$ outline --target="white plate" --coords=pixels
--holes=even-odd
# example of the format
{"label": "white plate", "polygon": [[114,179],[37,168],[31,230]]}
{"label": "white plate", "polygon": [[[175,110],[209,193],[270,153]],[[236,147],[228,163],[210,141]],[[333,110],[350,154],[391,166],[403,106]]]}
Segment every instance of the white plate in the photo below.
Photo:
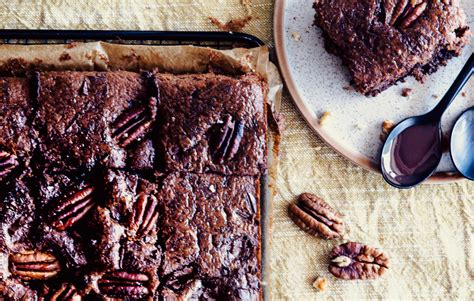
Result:
{"label": "white plate", "polygon": [[[392,120],[396,123],[410,116],[423,114],[431,109],[440,100],[462,68],[473,50],[472,42],[464,48],[461,56],[449,60],[447,67],[442,67],[435,73],[427,77],[425,83],[418,82],[412,77],[407,78],[405,82],[391,87],[375,97],[366,97],[343,87],[348,87],[350,78],[347,70],[342,66],[339,58],[326,52],[321,31],[313,25],[314,13],[311,0],[277,0],[275,6],[275,40],[279,64],[288,89],[299,109],[311,127],[329,144],[342,154],[354,162],[369,170],[378,171],[379,153],[382,143],[379,137],[381,133],[381,125],[384,120]],[[446,134],[452,127],[456,117],[464,110],[474,105],[474,83],[472,79],[464,89],[466,96],[459,95],[443,117],[443,130]],[[444,154],[436,175],[431,179],[445,181],[459,178],[448,154]],[[474,28],[474,6],[469,4],[469,0],[463,7],[467,15],[470,28]],[[330,119],[321,127],[318,122],[321,115],[326,111],[331,113]],[[414,92],[408,97],[401,97],[402,88],[411,88]]]}

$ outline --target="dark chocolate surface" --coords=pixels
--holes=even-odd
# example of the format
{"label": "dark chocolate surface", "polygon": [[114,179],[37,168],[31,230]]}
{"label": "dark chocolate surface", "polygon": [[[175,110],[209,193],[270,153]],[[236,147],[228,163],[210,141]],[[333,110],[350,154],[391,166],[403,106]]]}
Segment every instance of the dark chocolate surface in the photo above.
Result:
{"label": "dark chocolate surface", "polygon": [[375,95],[407,76],[414,75],[418,80],[422,80],[424,75],[435,72],[440,65],[445,65],[450,58],[459,55],[463,46],[469,42],[469,32],[464,14],[459,6],[458,1],[433,1],[419,0],[415,1],[393,0],[378,1],[374,0],[365,0],[361,1],[353,0],[337,1],[321,0],[314,3],[316,14],[315,24],[323,30],[327,50],[341,57],[351,74],[354,86],[358,92],[368,95]]}
{"label": "dark chocolate surface", "polygon": [[256,74],[233,77],[209,74],[195,75],[179,75],[123,72],[63,72],[31,73],[28,78],[0,78],[0,107],[5,114],[0,115],[0,224],[0,296],[7,300],[66,299],[74,297],[89,300],[121,299],[126,300],[258,300],[261,294],[260,273],[260,233],[259,178],[266,170],[266,126],[265,103],[266,85]]}

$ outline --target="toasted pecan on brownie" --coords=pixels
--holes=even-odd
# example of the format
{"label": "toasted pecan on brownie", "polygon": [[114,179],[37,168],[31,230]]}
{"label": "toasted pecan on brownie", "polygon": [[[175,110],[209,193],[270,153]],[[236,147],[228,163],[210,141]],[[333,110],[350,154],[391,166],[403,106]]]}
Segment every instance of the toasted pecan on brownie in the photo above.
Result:
{"label": "toasted pecan on brownie", "polygon": [[258,75],[245,75],[235,78],[221,75],[207,74],[178,75],[164,74],[155,74],[155,81],[159,91],[160,101],[159,113],[161,125],[156,137],[158,145],[164,154],[164,163],[166,172],[181,171],[200,172],[212,172],[241,175],[256,175],[266,170],[266,124],[265,105],[266,85]]}
{"label": "toasted pecan on brownie", "polygon": [[469,35],[464,14],[457,1],[449,0],[438,1],[418,0],[384,0],[380,1],[372,0],[343,0],[339,1],[323,0],[317,0],[313,5],[316,11],[315,24],[322,29],[326,42],[326,49],[340,56],[350,71],[355,88],[358,92],[368,95],[375,95],[407,76],[413,75],[419,80],[423,80],[423,75],[435,72],[440,65],[445,65],[450,58],[459,55],[462,48],[469,40]]}

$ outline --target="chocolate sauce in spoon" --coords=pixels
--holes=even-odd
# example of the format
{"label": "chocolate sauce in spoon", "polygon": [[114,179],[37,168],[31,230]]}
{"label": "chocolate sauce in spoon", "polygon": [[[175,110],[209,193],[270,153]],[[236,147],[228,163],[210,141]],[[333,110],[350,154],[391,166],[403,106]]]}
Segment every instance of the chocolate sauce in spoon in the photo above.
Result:
{"label": "chocolate sauce in spoon", "polygon": [[389,155],[391,160],[389,161],[391,166],[389,174],[392,181],[399,185],[406,185],[411,183],[416,179],[422,177],[433,170],[438,164],[440,160],[442,152],[442,142],[438,124],[422,124],[415,125],[406,129],[398,136],[394,139],[391,146]]}

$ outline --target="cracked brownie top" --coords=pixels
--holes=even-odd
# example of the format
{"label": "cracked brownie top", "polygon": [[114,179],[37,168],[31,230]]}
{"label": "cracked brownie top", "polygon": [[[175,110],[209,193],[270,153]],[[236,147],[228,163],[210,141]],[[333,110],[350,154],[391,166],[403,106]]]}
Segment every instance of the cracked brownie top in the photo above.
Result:
{"label": "cracked brownie top", "polygon": [[355,87],[358,92],[368,95],[375,95],[407,76],[412,74],[419,80],[423,80],[423,75],[435,72],[439,65],[445,65],[448,59],[459,54],[463,46],[469,42],[469,36],[464,13],[459,6],[458,1],[448,0],[439,1],[417,0],[368,0],[358,1],[354,0],[340,1],[318,0],[313,4],[316,11],[315,24],[324,31],[327,50],[340,56],[349,69]]}
{"label": "cracked brownie top", "polygon": [[233,77],[212,74],[180,75],[123,72],[87,72],[58,71],[33,73],[27,78],[0,78],[0,107],[5,113],[0,116],[0,276],[0,297],[9,300],[68,300],[72,298],[91,300],[164,300],[207,299],[256,300],[260,298],[260,231],[259,178],[266,170],[266,128],[265,101],[266,85],[256,74]]}

